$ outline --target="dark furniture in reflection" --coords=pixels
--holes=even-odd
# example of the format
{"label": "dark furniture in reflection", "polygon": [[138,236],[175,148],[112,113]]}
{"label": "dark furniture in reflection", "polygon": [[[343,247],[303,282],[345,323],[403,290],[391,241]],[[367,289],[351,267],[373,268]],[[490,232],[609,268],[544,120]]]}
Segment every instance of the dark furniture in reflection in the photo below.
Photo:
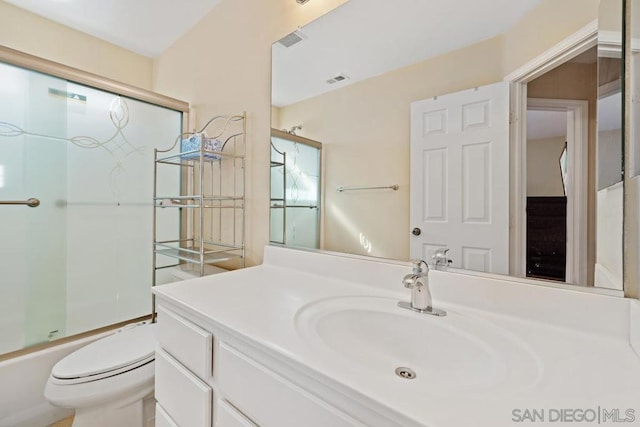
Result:
{"label": "dark furniture in reflection", "polygon": [[566,197],[527,197],[527,256],[526,261],[527,277],[561,281],[565,281],[566,273],[566,210],[567,201]]}

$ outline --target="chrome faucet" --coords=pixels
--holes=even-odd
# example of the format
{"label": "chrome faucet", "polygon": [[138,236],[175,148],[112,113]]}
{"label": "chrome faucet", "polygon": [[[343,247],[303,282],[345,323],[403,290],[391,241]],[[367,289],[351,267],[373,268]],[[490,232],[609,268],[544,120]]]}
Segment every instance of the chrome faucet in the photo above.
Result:
{"label": "chrome faucet", "polygon": [[433,264],[436,270],[446,270],[449,265],[454,261],[448,258],[447,253],[450,250],[447,248],[440,248],[436,250],[432,256]]}
{"label": "chrome faucet", "polygon": [[[412,273],[405,275],[402,282],[405,287],[411,289],[411,302],[402,301],[398,303],[399,307],[426,314],[438,316],[446,316],[446,311],[432,308],[432,299],[428,284],[428,276],[429,268],[427,263],[423,260],[410,260],[413,264],[413,269]],[[424,269],[421,267],[424,263]]]}

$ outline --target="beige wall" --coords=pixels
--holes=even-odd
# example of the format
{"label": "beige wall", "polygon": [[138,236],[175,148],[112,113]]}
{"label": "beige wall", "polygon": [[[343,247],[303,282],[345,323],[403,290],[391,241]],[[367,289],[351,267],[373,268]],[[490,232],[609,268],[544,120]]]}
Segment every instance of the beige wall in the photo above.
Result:
{"label": "beige wall", "polygon": [[46,19],[4,2],[0,0],[0,45],[96,74],[145,89],[152,89],[152,79],[153,63],[151,59],[140,55]]}
{"label": "beige wall", "polygon": [[559,42],[598,18],[599,0],[544,0],[516,25],[504,34],[505,47],[503,61],[503,72],[507,75],[542,53],[551,48]]}
{"label": "beige wall", "polygon": [[[499,59],[502,47],[501,38],[497,37],[435,58],[348,86],[296,104],[279,109],[279,127],[287,128],[295,124],[303,124],[302,136],[323,142],[324,219],[323,226],[323,249],[400,259],[409,258],[409,194],[410,104],[418,100],[500,81],[502,77]],[[385,186],[399,183],[400,189],[395,192],[387,190],[337,193],[336,186]]]}
{"label": "beige wall", "polygon": [[599,30],[615,32],[621,32],[622,28],[622,1],[618,0],[600,0],[599,11]]}
{"label": "beige wall", "polygon": [[263,248],[269,240],[269,168],[271,61],[271,44],[285,35],[341,4],[346,0],[315,1],[302,6],[291,0],[222,0],[218,6],[156,60],[154,66],[154,91],[188,101],[197,109],[198,127],[212,115],[236,113],[246,111],[248,116],[246,172],[246,222],[247,266],[261,263]]}
{"label": "beige wall", "polygon": [[282,130],[280,115],[280,108],[275,106],[272,106],[271,111],[271,126],[276,129],[281,130]]}
{"label": "beige wall", "polygon": [[566,137],[560,137],[556,138],[531,140],[527,140],[527,196],[564,196],[564,189],[563,185],[559,159],[565,147]]}

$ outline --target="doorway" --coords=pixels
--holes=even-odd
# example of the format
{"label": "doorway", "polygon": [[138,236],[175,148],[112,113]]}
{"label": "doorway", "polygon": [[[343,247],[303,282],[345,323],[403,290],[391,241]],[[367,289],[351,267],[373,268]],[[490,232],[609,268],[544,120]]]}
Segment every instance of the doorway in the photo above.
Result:
{"label": "doorway", "polygon": [[527,83],[527,145],[526,254],[526,276],[577,284],[590,285],[588,270],[588,258],[594,251],[594,239],[587,239],[593,230],[594,213],[589,208],[589,198],[591,185],[589,150],[595,143],[595,136],[589,133],[591,123],[595,129],[595,116],[588,113],[594,108],[597,97],[597,47],[593,47]]}
{"label": "doorway", "polygon": [[[563,186],[566,198],[566,262],[565,281],[572,284],[618,289],[621,282],[612,272],[620,270],[615,262],[609,262],[620,257],[620,233],[609,225],[622,222],[613,214],[620,211],[619,194],[616,190],[621,174],[620,162],[619,131],[615,129],[607,133],[606,116],[613,115],[612,123],[620,123],[620,114],[605,108],[608,96],[617,92],[620,86],[619,59],[604,57],[603,53],[608,45],[599,43],[594,25],[584,29],[530,63],[505,78],[511,82],[513,115],[512,128],[514,141],[512,179],[515,184],[512,188],[512,234],[513,250],[510,267],[513,274],[538,277],[531,273],[530,250],[527,240],[533,233],[527,233],[529,192],[527,167],[533,167],[527,159],[528,150],[527,117],[530,109],[572,111],[575,117],[567,116],[567,150],[562,162],[567,171]],[[571,145],[571,128],[583,135],[573,134],[573,140],[584,142]],[[602,179],[610,173],[615,183],[606,187],[607,180]],[[605,229],[611,230],[606,239],[600,240]],[[557,177],[557,167],[554,163],[551,173]],[[606,136],[614,139],[609,145]],[[559,277],[544,277],[560,281]],[[605,275],[609,280],[601,280]],[[556,262],[561,264],[561,257]]]}
{"label": "doorway", "polygon": [[588,182],[587,168],[588,126],[588,101],[529,98],[527,114],[527,158],[526,245],[526,277],[573,283],[584,283],[587,273],[587,244],[586,240],[588,211],[586,198]]}

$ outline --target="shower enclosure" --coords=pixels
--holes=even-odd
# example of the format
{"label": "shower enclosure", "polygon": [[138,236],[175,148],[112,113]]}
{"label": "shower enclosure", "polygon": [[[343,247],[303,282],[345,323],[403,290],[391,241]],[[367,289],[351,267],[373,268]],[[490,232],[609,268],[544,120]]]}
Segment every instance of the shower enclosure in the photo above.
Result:
{"label": "shower enclosure", "polygon": [[320,225],[321,151],[322,145],[318,142],[284,132],[272,129],[271,140],[271,194],[270,217],[270,242],[306,248],[320,248]]}
{"label": "shower enclosure", "polygon": [[[150,313],[153,163],[153,149],[170,147],[182,131],[183,111],[152,104],[119,94],[72,82],[66,79],[0,62],[0,355],[38,344],[144,316]],[[162,178],[179,189],[181,179],[176,173]],[[179,217],[167,218],[163,227],[179,228]],[[41,65],[48,62],[32,59]],[[107,81],[104,86],[117,86]],[[31,205],[23,203],[33,198]]]}

